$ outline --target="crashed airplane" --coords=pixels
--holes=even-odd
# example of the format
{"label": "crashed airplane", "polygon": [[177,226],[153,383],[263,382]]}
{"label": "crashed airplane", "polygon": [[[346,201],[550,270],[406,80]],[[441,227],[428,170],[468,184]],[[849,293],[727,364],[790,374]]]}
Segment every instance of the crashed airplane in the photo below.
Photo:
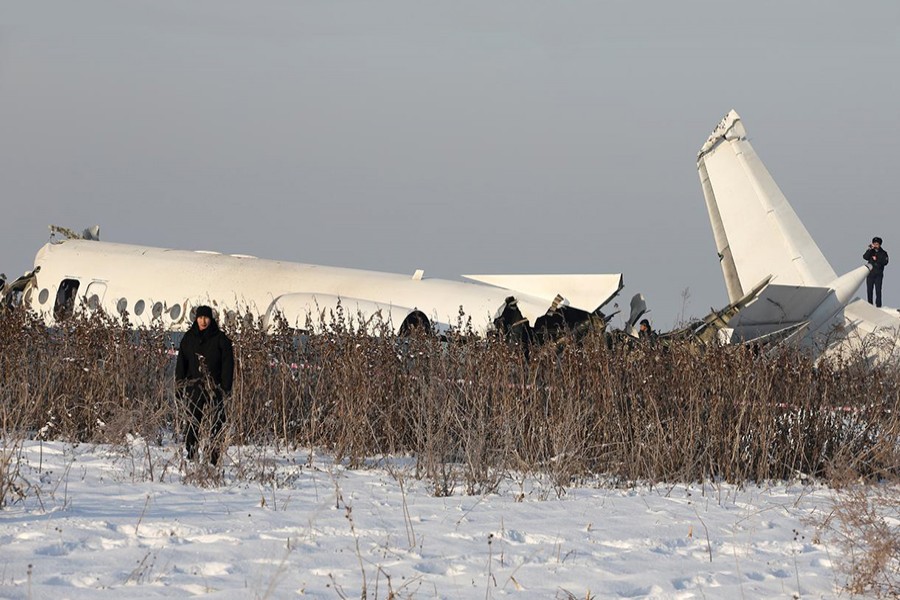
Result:
{"label": "crashed airplane", "polygon": [[863,265],[841,276],[836,274],[751,146],[739,114],[731,110],[721,121],[701,148],[697,158],[698,171],[730,302],[744,297],[746,292],[763,284],[759,296],[730,320],[726,331],[730,342],[744,342],[781,336],[783,342],[794,343],[818,356],[850,357],[863,356],[871,362],[897,360],[900,355],[900,313],[895,309],[877,308],[854,296],[868,274],[868,267]]}
{"label": "crashed airplane", "polygon": [[422,271],[406,275],[261,259],[249,255],[167,249],[100,241],[97,227],[82,234],[54,226],[50,230],[64,239],[53,238],[37,252],[33,269],[4,290],[52,324],[63,321],[79,310],[88,311],[104,310],[107,314],[126,316],[133,325],[158,324],[171,331],[184,331],[191,325],[194,307],[207,303],[222,316],[252,314],[270,328],[281,318],[294,329],[315,329],[339,311],[357,327],[367,328],[382,322],[400,335],[416,325],[442,332],[461,322],[481,334],[496,330],[508,333],[528,327],[529,332],[590,324],[606,325],[601,310],[624,287],[622,274],[548,275],[465,275],[470,282],[425,278]]}

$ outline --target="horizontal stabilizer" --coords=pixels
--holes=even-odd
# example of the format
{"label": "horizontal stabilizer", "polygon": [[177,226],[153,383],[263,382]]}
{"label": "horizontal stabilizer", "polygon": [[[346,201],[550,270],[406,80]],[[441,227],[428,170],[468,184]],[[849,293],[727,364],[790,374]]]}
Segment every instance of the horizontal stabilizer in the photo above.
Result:
{"label": "horizontal stabilizer", "polygon": [[752,344],[760,348],[767,348],[770,350],[777,348],[798,344],[802,337],[806,335],[808,331],[808,322],[801,322],[777,329],[769,333],[755,337],[742,337],[740,330],[734,333],[730,340],[739,343]]}
{"label": "horizontal stabilizer", "polygon": [[531,275],[463,275],[464,278],[539,298],[546,299],[549,307],[557,295],[561,295],[568,305],[591,313],[604,305],[623,288],[623,278],[621,274]]}
{"label": "horizontal stabilizer", "polygon": [[742,309],[731,321],[729,326],[734,328],[740,338],[746,339],[780,330],[788,326],[807,321],[832,290],[827,287],[814,287],[806,286],[769,284],[759,295],[756,301]]}

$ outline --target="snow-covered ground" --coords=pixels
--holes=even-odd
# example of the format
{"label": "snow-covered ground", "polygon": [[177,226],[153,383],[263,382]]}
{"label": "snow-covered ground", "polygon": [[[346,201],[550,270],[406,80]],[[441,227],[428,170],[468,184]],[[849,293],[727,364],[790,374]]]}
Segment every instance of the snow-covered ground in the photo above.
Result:
{"label": "snow-covered ground", "polygon": [[[496,495],[435,497],[428,482],[413,478],[410,463],[399,460],[352,471],[321,456],[230,448],[222,481],[215,487],[196,485],[197,467],[184,468],[176,447],[150,448],[138,441],[126,448],[26,443],[21,474],[35,487],[25,501],[0,510],[0,598],[139,598],[201,595],[216,598],[361,598],[401,597],[430,598],[833,598],[841,595],[836,549],[818,537],[815,524],[830,510],[832,494],[824,488],[779,485],[752,487],[684,485],[614,489],[588,485],[569,488],[560,498],[551,484],[509,480]],[[247,482],[247,472],[262,476],[259,481]]]}

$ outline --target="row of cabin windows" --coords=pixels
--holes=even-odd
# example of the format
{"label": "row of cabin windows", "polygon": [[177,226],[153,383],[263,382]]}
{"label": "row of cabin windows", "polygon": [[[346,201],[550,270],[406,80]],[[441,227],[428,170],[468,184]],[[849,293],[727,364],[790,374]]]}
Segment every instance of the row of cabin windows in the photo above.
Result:
{"label": "row of cabin windows", "polygon": [[[58,322],[71,317],[74,312],[75,302],[80,283],[77,279],[63,279],[60,284],[57,293],[53,311],[54,317]],[[167,314],[173,322],[182,316],[182,307],[177,304],[169,309]],[[157,319],[162,317],[164,306],[162,302],[155,302],[151,309],[152,318]],[[87,306],[94,311],[100,307],[100,297],[96,294],[92,294],[87,300]],[[142,299],[134,303],[133,314],[140,317],[146,309],[146,302]],[[120,298],[117,303],[116,308],[119,314],[123,315],[127,309],[129,301],[125,298]],[[49,298],[49,290],[45,288],[38,293],[38,300],[41,305],[45,304]],[[191,319],[194,317],[192,308]]]}
{"label": "row of cabin windows", "polygon": [[[54,317],[58,322],[71,317],[74,312],[75,301],[80,283],[77,279],[63,279],[59,286],[54,307]],[[400,334],[409,333],[411,328],[419,327],[429,328],[428,318],[420,311],[412,311],[400,326]],[[181,317],[182,309],[180,305],[176,304],[168,310],[168,317],[173,321]],[[151,310],[152,316],[155,320],[161,318],[163,311],[163,302],[155,302]],[[135,316],[141,316],[146,308],[146,302],[142,299],[134,303],[133,312]],[[94,294],[87,299],[87,306],[94,311],[100,307],[100,299],[98,295]],[[120,316],[125,314],[128,304],[127,298],[120,298],[117,303],[116,308]],[[45,288],[39,292],[38,299],[43,306],[49,298],[49,290]],[[190,320],[194,321],[196,306],[190,310]],[[226,312],[231,319],[237,315],[232,311]]]}

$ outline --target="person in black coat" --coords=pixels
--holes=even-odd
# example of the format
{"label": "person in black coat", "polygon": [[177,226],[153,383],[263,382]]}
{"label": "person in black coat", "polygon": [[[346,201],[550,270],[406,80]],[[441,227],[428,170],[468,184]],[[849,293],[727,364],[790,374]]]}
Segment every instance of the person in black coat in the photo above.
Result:
{"label": "person in black coat", "polygon": [[656,332],[652,329],[651,325],[648,319],[642,319],[640,322],[640,328],[638,334],[640,340],[647,342],[653,343],[657,340],[657,336]]}
{"label": "person in black coat", "polygon": [[873,304],[873,288],[875,293],[875,307],[882,307],[882,286],[884,267],[888,264],[889,260],[887,252],[881,247],[882,241],[881,237],[874,237],[863,257],[868,263],[870,270],[866,280],[867,286],[867,296],[869,304]]}
{"label": "person in black coat", "polygon": [[196,459],[199,427],[205,409],[210,411],[212,447],[210,454],[210,464],[217,465],[219,457],[218,436],[225,422],[224,395],[230,393],[233,383],[234,360],[232,342],[219,328],[209,306],[198,306],[195,321],[182,339],[178,353],[175,375],[177,392],[187,408],[187,424],[185,432],[185,445],[189,460]]}

